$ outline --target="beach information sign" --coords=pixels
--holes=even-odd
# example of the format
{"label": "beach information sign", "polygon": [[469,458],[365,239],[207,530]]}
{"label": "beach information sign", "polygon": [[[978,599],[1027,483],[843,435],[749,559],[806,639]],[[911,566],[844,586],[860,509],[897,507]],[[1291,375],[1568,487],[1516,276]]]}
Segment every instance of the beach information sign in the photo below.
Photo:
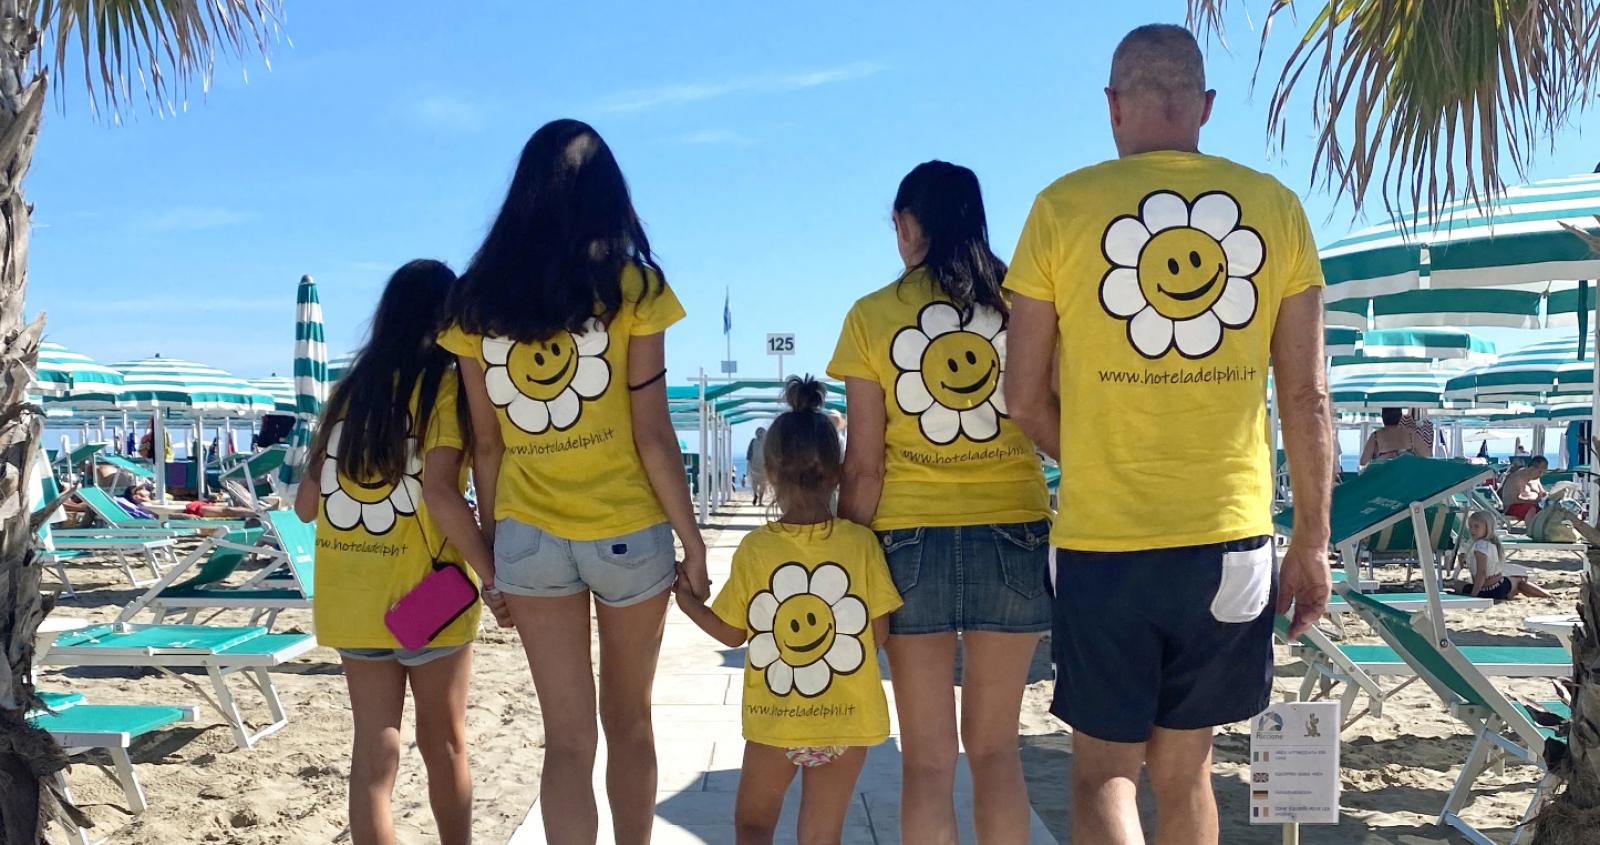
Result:
{"label": "beach information sign", "polygon": [[1338,701],[1275,703],[1252,721],[1251,748],[1250,820],[1252,824],[1336,824],[1339,816],[1339,742],[1340,714]]}

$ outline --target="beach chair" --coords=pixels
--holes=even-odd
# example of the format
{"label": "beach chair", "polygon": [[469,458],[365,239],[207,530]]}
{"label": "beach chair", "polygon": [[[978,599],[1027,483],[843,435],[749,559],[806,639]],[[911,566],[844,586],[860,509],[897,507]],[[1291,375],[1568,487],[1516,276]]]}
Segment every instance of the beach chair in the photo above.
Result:
{"label": "beach chair", "polygon": [[204,532],[216,533],[247,527],[248,523],[244,520],[196,519],[177,521],[142,519],[129,514],[105,491],[92,487],[78,488],[75,494],[95,515],[98,519],[109,527],[120,529],[148,531],[173,536],[194,536]]}
{"label": "beach chair", "polygon": [[153,482],[155,478],[155,473],[152,467],[130,458],[112,453],[97,453],[92,460],[96,464],[105,464],[113,467],[136,480],[145,480]]}
{"label": "beach chair", "polygon": [[[244,609],[252,612],[250,624],[271,628],[282,610],[311,608],[314,585],[315,528],[289,511],[274,511],[268,513],[268,524],[272,527],[271,545],[261,543],[261,532],[235,531],[225,536],[209,538],[120,613],[117,622],[129,622],[146,609],[154,612],[158,625],[171,613],[186,612],[185,623],[195,622],[201,610]],[[268,557],[274,561],[253,578],[233,587],[223,584],[252,556]],[[198,564],[200,569],[180,584],[176,580]]]}
{"label": "beach chair", "polygon": [[[247,749],[287,724],[287,716],[268,670],[302,656],[317,646],[312,635],[303,633],[269,633],[266,628],[174,625],[133,625],[113,624],[94,626],[60,635],[40,663],[60,667],[122,667],[154,669],[185,684],[220,713],[241,749]],[[233,674],[243,674],[264,699],[271,721],[254,731],[244,719],[226,679]],[[209,689],[176,670],[202,670],[210,682]]]}
{"label": "beach chair", "polygon": [[59,452],[54,453],[52,462],[56,471],[63,474],[77,472],[80,467],[109,445],[105,443],[85,443],[78,446],[65,453]]}
{"label": "beach chair", "polygon": [[[216,488],[225,490],[234,498],[239,498],[237,491],[243,491],[245,497],[238,503],[245,507],[258,507],[261,499],[273,494],[271,478],[286,462],[289,448],[285,445],[275,445],[246,456],[232,455],[221,460],[215,483]],[[228,482],[237,482],[236,486]]]}
{"label": "beach chair", "polygon": [[[1527,822],[1537,813],[1551,780],[1544,754],[1547,741],[1566,742],[1565,737],[1535,722],[1528,707],[1503,695],[1466,649],[1455,645],[1436,610],[1409,613],[1391,608],[1369,597],[1346,590],[1345,596],[1395,651],[1474,734],[1474,742],[1439,817],[1439,823],[1454,828],[1476,845],[1496,845],[1493,841],[1464,820],[1459,813],[1472,801],[1472,789],[1478,778],[1500,759],[1508,758],[1539,769],[1540,779],[1527,809],[1518,822],[1512,845],[1519,840]],[[1537,705],[1549,712],[1570,717],[1566,703],[1548,700]]]}
{"label": "beach chair", "polygon": [[[160,580],[166,568],[178,564],[174,537],[155,536],[143,531],[53,529],[47,522],[38,530],[39,547],[46,556],[45,563],[55,569],[66,594],[75,595],[66,572],[66,563],[85,559],[93,552],[109,553],[115,556],[121,569],[134,587],[143,587]],[[150,568],[153,578],[141,578],[135,572],[136,562]]]}

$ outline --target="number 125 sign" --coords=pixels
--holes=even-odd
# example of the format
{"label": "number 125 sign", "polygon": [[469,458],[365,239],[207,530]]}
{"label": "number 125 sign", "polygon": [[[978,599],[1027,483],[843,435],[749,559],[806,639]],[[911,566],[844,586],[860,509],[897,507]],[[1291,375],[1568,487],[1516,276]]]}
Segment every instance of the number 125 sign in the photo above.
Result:
{"label": "number 125 sign", "polygon": [[782,355],[793,354],[795,350],[795,336],[791,333],[768,333],[766,344],[768,355]]}

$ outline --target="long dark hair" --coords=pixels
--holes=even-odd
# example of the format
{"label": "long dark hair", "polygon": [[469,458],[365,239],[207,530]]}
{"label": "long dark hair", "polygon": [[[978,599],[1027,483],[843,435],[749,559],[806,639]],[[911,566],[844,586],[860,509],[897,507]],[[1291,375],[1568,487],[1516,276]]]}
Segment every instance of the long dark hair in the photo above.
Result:
{"label": "long dark hair", "polygon": [[790,376],[785,385],[784,398],[791,410],[779,415],[774,421],[765,439],[764,446],[766,473],[774,488],[776,499],[783,508],[809,506],[825,510],[831,508],[832,497],[842,479],[842,450],[837,431],[832,422],[823,412],[826,392],[823,385],[812,377]]}
{"label": "long dark hair", "polygon": [[561,330],[581,332],[589,319],[599,316],[607,325],[623,305],[622,271],[630,264],[645,272],[641,300],[658,291],[662,275],[632,202],[627,183],[609,147],[591,126],[572,119],[551,121],[535,132],[525,146],[501,210],[461,279],[452,310],[454,320],[468,333],[505,337],[520,341],[544,340]]}
{"label": "long dark hair", "polygon": [[909,270],[925,269],[961,313],[963,323],[970,319],[973,307],[979,305],[991,307],[1005,317],[1010,313],[1000,288],[1008,267],[989,246],[986,216],[979,182],[973,170],[944,161],[934,160],[917,165],[901,181],[894,202],[894,211],[909,214],[917,220],[927,240],[928,250],[923,262]]}
{"label": "long dark hair", "polygon": [[[436,338],[446,315],[445,304],[457,276],[440,261],[420,259],[405,264],[390,277],[371,321],[368,340],[332,393],[311,453],[313,461],[326,458],[335,421],[344,422],[336,453],[339,473],[353,479],[399,483],[407,462],[406,440],[426,433],[441,381],[454,363],[454,356],[437,345]],[[418,396],[416,420],[411,419],[409,410],[413,394]]]}

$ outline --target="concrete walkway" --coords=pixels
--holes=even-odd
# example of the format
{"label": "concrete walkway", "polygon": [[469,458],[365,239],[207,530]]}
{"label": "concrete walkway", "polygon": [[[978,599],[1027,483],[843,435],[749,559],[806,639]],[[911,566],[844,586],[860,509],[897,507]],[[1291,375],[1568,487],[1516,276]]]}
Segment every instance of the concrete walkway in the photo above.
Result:
{"label": "concrete walkway", "polygon": [[[654,720],[658,749],[659,787],[653,845],[733,845],[733,811],[743,747],[740,729],[741,678],[745,659],[744,648],[728,650],[700,630],[674,607],[669,613],[654,694]],[[889,845],[899,842],[900,753],[898,724],[894,716],[892,690],[885,676],[884,687],[890,698],[891,740],[873,749],[858,783],[858,799],[848,816],[843,838],[844,845]],[[746,532],[762,524],[763,512],[743,506],[713,516],[714,527],[707,532],[709,573],[715,585],[726,582],[733,553]],[[973,843],[970,778],[963,761],[957,777],[957,809],[963,828],[962,843]],[[543,845],[546,841],[537,800],[510,841],[514,845]],[[596,768],[596,790],[600,811],[600,844],[613,842],[603,791],[604,741]],[[799,802],[799,781],[796,777],[776,842],[794,843],[794,814]],[[1033,815],[1031,845],[1056,845],[1037,815]]]}

